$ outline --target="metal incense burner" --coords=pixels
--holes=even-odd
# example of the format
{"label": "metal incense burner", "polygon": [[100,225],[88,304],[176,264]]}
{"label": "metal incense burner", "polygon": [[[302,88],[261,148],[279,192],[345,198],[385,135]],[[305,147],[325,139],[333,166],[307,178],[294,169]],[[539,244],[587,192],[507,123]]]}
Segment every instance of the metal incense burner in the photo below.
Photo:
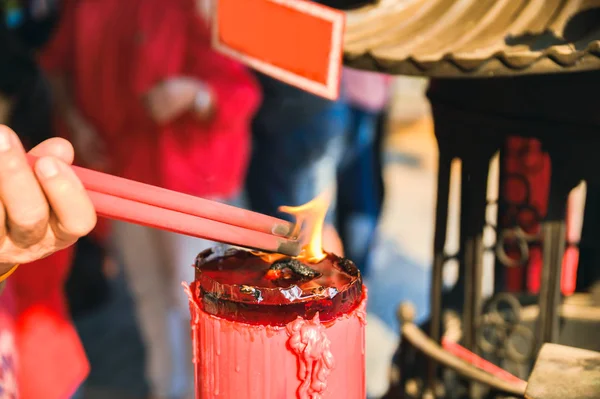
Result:
{"label": "metal incense burner", "polygon": [[[348,10],[344,60],[348,67],[390,73],[434,77],[429,92],[439,150],[436,218],[430,318],[423,326],[414,324],[412,307],[404,303],[398,311],[403,332],[392,372],[392,385],[385,398],[599,398],[600,302],[591,284],[599,279],[598,224],[600,123],[596,105],[589,105],[600,86],[600,0],[512,0],[508,1],[456,0],[382,0],[331,4]],[[460,180],[459,249],[448,250],[447,236],[451,180]],[[573,226],[573,204],[568,197],[583,181],[586,185],[583,227]],[[511,379],[501,373],[492,373],[448,348],[463,348],[520,379]],[[486,261],[493,270],[494,284],[492,296],[483,297],[482,282]],[[449,263],[458,264],[458,281],[451,287],[444,287],[443,272]],[[574,268],[578,266],[576,286],[564,288]]]}

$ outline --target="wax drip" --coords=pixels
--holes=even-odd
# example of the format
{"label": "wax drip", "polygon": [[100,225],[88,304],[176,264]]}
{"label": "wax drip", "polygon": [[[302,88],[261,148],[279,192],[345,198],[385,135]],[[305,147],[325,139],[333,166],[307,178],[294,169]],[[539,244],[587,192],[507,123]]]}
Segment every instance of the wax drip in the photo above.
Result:
{"label": "wax drip", "polygon": [[334,365],[334,360],[333,355],[330,349],[330,341],[326,334],[326,328],[320,322],[318,312],[312,320],[305,320],[300,317],[286,326],[286,329],[289,336],[288,345],[298,358],[299,362],[298,376],[302,382],[297,391],[298,399],[321,399],[327,387],[327,379]]}
{"label": "wax drip", "polygon": [[184,291],[188,297],[190,306],[191,320],[192,339],[193,353],[193,364],[197,365],[199,361],[198,356],[199,351],[198,350],[198,334],[197,336],[198,322],[199,318],[201,309],[194,296],[191,287],[187,283],[183,282],[181,284],[183,287]]}
{"label": "wax drip", "polygon": [[366,287],[363,287],[363,291],[361,300],[359,304],[354,313],[362,324],[365,325],[367,324],[366,315],[366,307],[368,295],[368,291]]}

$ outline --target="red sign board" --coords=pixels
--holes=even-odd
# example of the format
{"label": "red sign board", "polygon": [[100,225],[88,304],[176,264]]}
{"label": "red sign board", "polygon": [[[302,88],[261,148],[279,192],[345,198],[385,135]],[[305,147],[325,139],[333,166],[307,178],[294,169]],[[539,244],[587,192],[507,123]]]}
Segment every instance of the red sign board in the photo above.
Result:
{"label": "red sign board", "polygon": [[216,0],[213,18],[213,45],[219,51],[263,73],[317,95],[331,99],[338,98],[341,71],[343,38],[345,23],[345,13],[337,10],[305,0]]}

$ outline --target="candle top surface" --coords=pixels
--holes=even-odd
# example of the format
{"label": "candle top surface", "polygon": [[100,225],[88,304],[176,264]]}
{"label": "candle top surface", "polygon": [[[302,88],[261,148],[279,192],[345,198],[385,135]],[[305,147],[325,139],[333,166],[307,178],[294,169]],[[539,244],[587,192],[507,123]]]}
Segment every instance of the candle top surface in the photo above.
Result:
{"label": "candle top surface", "polygon": [[[353,262],[329,253],[322,261],[313,264],[294,258],[280,257],[275,261],[271,261],[268,256],[261,256],[244,250],[232,249],[225,251],[212,249],[202,252],[196,259],[196,279],[197,295],[201,298],[205,311],[220,316],[228,315],[245,322],[261,322],[260,313],[272,315],[270,320],[280,324],[294,315],[302,317],[309,317],[316,312],[320,313],[321,320],[336,317],[343,313],[354,309],[362,298],[362,277]],[[289,315],[279,320],[274,313],[284,308]],[[288,312],[298,306],[302,307],[292,312]]]}

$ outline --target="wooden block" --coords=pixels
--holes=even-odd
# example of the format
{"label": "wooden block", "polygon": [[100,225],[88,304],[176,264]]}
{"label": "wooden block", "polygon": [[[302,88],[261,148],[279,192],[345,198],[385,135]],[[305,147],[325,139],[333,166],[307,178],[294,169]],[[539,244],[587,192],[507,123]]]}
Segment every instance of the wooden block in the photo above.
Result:
{"label": "wooden block", "polygon": [[263,73],[317,95],[335,100],[339,95],[339,85],[341,73],[343,39],[345,16],[343,12],[305,0],[217,0],[213,22],[213,45],[219,51]]}

